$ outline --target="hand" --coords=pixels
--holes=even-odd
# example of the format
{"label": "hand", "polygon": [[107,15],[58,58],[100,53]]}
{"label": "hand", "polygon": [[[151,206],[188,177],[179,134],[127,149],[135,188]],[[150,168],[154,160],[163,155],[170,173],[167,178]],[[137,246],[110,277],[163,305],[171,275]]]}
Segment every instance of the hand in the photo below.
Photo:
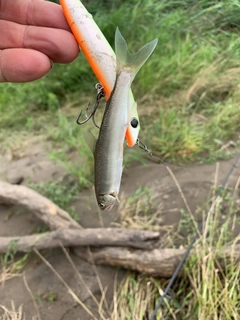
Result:
{"label": "hand", "polygon": [[78,45],[67,24],[60,6],[51,2],[40,0],[0,0],[0,82],[25,82],[35,80],[45,75],[52,67],[52,62],[63,63],[68,63],[74,60],[77,56],[79,52]]}

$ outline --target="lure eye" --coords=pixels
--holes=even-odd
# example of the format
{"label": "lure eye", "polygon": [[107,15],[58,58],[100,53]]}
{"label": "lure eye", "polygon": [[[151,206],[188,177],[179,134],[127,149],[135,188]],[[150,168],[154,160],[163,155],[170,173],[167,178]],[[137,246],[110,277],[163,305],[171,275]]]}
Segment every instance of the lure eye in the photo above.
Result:
{"label": "lure eye", "polygon": [[131,125],[133,128],[137,128],[139,122],[138,121],[136,118],[133,118],[131,121]]}

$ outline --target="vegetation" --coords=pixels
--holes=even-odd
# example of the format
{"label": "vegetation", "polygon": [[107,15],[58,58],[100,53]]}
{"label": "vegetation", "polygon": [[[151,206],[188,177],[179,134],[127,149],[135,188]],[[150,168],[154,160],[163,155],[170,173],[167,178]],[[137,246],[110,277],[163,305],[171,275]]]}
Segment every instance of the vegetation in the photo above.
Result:
{"label": "vegetation", "polygon": [[[239,297],[240,293],[239,277],[240,273],[240,264],[234,265],[231,260],[225,262],[225,271],[220,267],[214,256],[214,250],[230,244],[236,243],[240,240],[238,230],[240,225],[238,204],[234,198],[235,190],[227,189],[222,193],[213,210],[206,221],[206,227],[202,235],[198,240],[193,250],[194,253],[184,266],[184,271],[170,292],[170,296],[165,301],[156,319],[204,319],[208,320],[215,319],[238,319],[240,311]],[[145,228],[153,230],[163,230],[167,233],[166,242],[163,241],[163,247],[169,246],[170,241],[176,246],[189,244],[196,232],[194,225],[198,225],[196,217],[200,214],[204,218],[209,208],[209,201],[196,211],[194,221],[184,211],[176,229],[171,226],[160,226],[162,212],[158,206],[153,207],[149,199],[149,190],[138,190],[134,195],[123,204],[120,211],[121,223],[124,227],[133,228],[143,228],[143,216],[146,216],[146,209],[150,210],[149,219],[145,221]],[[143,320],[151,314],[159,298],[167,284],[167,280],[161,280],[130,273],[126,276],[118,292],[114,302],[118,305],[114,305],[114,311],[111,319],[130,319]],[[152,192],[150,199],[154,199],[156,195]]]}
{"label": "vegetation", "polygon": [[[239,205],[236,199],[236,188],[232,189],[228,188],[222,192],[206,222],[206,228],[195,245],[191,257],[184,266],[184,271],[175,283],[158,314],[156,320],[204,319],[209,320],[215,319],[222,320],[239,320],[240,306],[239,302],[240,288],[239,280],[240,274],[240,264],[234,264],[232,259],[226,260],[224,269],[216,260],[214,250],[223,248],[226,244],[236,244],[240,239],[238,232],[240,224],[239,215]],[[65,286],[67,290],[78,304],[84,307],[92,319],[107,320],[143,320],[148,319],[167,284],[168,280],[149,277],[131,272],[127,273],[120,286],[115,285],[113,300],[111,306],[106,300],[106,293],[101,283],[101,278],[98,278],[99,284],[99,289],[102,293],[101,301],[98,301],[91,291],[91,295],[98,309],[99,317],[93,316],[91,311],[68,286],[56,269],[51,266],[53,272]],[[121,225],[126,228],[135,228],[144,229],[166,231],[166,226],[161,227],[159,222],[162,214],[158,205],[152,206],[152,201],[156,196],[152,190],[144,189],[138,190],[129,198],[124,201],[120,210]],[[197,230],[193,226],[197,223],[197,219],[192,220],[182,211],[182,216],[178,224],[178,228],[170,228],[167,233],[166,242],[161,243],[163,248],[169,245],[169,238],[177,247],[180,241],[186,247]],[[66,257],[76,273],[82,286],[87,285],[65,249],[64,250]],[[50,290],[40,297],[40,301],[54,302],[58,296]],[[200,215],[205,216],[209,208],[209,201],[202,207],[197,209],[194,217]],[[180,236],[188,231],[188,236]],[[46,263],[46,259],[41,259]],[[96,270],[96,276],[99,276]]]}
{"label": "vegetation", "polygon": [[[240,114],[239,110],[240,90],[240,5],[238,0],[215,1],[203,0],[162,0],[102,1],[92,0],[86,1],[86,5],[112,46],[114,46],[114,33],[117,25],[125,37],[132,53],[147,42],[158,37],[159,43],[154,53],[135,79],[133,86],[134,96],[138,102],[141,125],[140,137],[156,155],[167,161],[171,161],[176,163],[194,161],[211,162],[231,156],[239,145]],[[83,130],[94,127],[90,123],[80,127],[74,122],[79,111],[85,109],[88,101],[93,102],[95,97],[94,85],[97,81],[83,55],[80,53],[79,59],[68,65],[55,65],[49,75],[35,82],[23,84],[1,84],[0,103],[0,149],[11,147],[10,138],[17,144],[23,137],[40,134],[52,144],[50,157],[64,165],[76,179],[79,188],[91,187],[93,176],[93,158],[82,137]],[[239,298],[240,294],[239,280],[240,268],[227,261],[225,271],[221,270],[214,261],[213,249],[239,241],[239,237],[234,240],[230,233],[239,223],[239,213],[234,197],[234,190],[226,190],[207,222],[208,229],[195,245],[195,256],[188,261],[183,276],[175,285],[171,299],[167,300],[157,319],[238,319],[240,312]],[[149,316],[159,296],[166,285],[166,281],[149,278],[129,273],[115,296],[110,320],[127,319],[142,320]],[[161,208],[155,207],[148,189],[139,189],[131,198],[123,202],[120,213],[122,226],[157,230],[161,219]],[[170,237],[173,245],[187,245],[195,229],[183,211],[182,218],[178,225],[178,237],[174,228],[167,230],[165,245],[169,244]],[[69,209],[70,203],[75,196],[75,189],[68,193],[57,184],[34,186],[55,202],[62,201],[58,205]],[[3,268],[7,275],[17,273],[26,263],[28,255],[13,265],[12,251],[1,256]],[[127,149],[127,163],[134,159],[141,160],[142,152]],[[100,123],[104,105],[102,104],[95,119]],[[189,238],[179,236],[183,230],[188,231]],[[202,208],[197,213],[205,213],[206,209]],[[68,194],[70,198],[61,197]],[[14,269],[9,270],[11,264]]]}
{"label": "vegetation", "polygon": [[74,208],[71,206],[72,202],[76,199],[79,194],[79,191],[77,185],[69,185],[66,183],[63,184],[60,180],[56,182],[42,183],[42,182],[35,184],[31,183],[29,187],[30,187],[42,195],[51,200],[57,205],[64,210],[66,210],[77,222],[78,218],[78,217],[75,212]]}
{"label": "vegetation", "polygon": [[[103,2],[95,1],[86,2],[87,6],[112,46],[113,46],[115,29],[117,25],[127,40],[131,51],[137,50],[139,46],[158,36],[159,42],[157,48],[134,82],[133,90],[138,102],[142,127],[140,136],[156,154],[169,161],[212,161],[231,155],[239,141],[237,134],[239,129],[240,117],[238,110],[238,102],[240,95],[238,81],[240,73],[239,63],[240,59],[239,42],[240,18],[240,7],[238,2],[233,0],[225,1],[177,1],[135,0],[130,2],[126,1]],[[60,150],[74,150],[87,162],[91,159],[82,137],[82,132],[87,126],[81,128],[76,126],[75,119],[79,111],[85,108],[88,101],[93,101],[95,95],[94,86],[96,79],[82,54],[76,61],[68,65],[55,65],[49,75],[35,82],[23,84],[3,84],[0,99],[0,138],[1,144],[6,143],[6,136],[15,133],[19,136],[19,131],[26,131],[35,134],[48,134],[48,138],[52,139],[52,131],[58,136]],[[89,185],[91,173],[87,169],[87,176],[71,165],[67,164],[79,178],[80,184]],[[63,155],[57,153],[57,158],[63,163],[69,162]],[[138,149],[139,155],[144,154]]]}

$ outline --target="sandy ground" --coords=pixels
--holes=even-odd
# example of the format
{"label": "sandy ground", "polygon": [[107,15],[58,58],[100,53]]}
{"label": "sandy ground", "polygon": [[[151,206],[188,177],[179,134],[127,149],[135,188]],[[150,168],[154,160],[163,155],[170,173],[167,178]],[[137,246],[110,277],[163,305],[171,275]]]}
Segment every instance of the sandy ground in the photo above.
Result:
{"label": "sandy ground", "polygon": [[[43,320],[87,320],[91,318],[78,303],[76,303],[63,285],[48,267],[38,258],[33,253],[23,270]],[[137,188],[147,186],[157,194],[154,202],[161,203],[163,214],[161,224],[167,226],[177,222],[180,217],[180,209],[185,207],[182,197],[173,179],[164,165],[149,163],[146,167],[137,163],[133,163],[131,167],[127,167],[124,171],[121,188],[121,192],[128,196],[134,193]],[[52,181],[66,175],[64,169],[49,160],[43,143],[36,142],[26,151],[24,155],[16,159],[12,159],[8,156],[0,156],[0,179],[14,183],[19,182],[26,186],[29,182]],[[194,166],[184,169],[172,169],[181,187],[190,208],[194,213],[195,209],[204,203],[212,192],[213,183],[216,176],[216,164]],[[101,281],[103,288],[107,289],[106,300],[110,305],[113,295],[113,287],[117,277],[120,281],[124,275],[125,271],[107,267],[94,267],[76,256],[70,251],[70,255],[80,274],[96,298],[100,299],[101,295],[98,279]],[[82,226],[89,227],[109,226],[114,222],[118,221],[118,205],[110,212],[104,212],[100,217],[92,189],[81,193],[78,198],[73,204],[79,217]],[[0,210],[0,236],[32,234],[41,224],[30,212],[19,212],[19,208],[1,205]],[[97,307],[75,273],[61,249],[48,250],[41,252],[45,257],[61,275],[81,300],[97,317]],[[0,305],[10,308],[12,300],[17,307],[23,303],[23,309],[27,320],[32,320],[36,314],[32,299],[24,283],[22,274],[0,284]],[[217,179],[219,185],[223,182],[234,160],[228,160],[220,163]],[[234,187],[240,174],[240,166],[238,166],[227,185]],[[239,229],[234,231],[234,235],[239,233]],[[49,302],[51,296],[55,298]],[[0,308],[0,320],[2,310]]]}

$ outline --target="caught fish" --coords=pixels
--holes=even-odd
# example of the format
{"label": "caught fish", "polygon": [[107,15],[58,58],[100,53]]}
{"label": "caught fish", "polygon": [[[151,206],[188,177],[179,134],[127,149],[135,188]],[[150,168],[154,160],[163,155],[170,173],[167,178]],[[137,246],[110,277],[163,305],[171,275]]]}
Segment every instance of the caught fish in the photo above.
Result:
{"label": "caught fish", "polygon": [[[61,5],[66,19],[82,51],[86,57],[93,71],[104,89],[106,100],[108,101],[110,97],[116,81],[116,56],[110,45],[90,14],[84,6],[79,0],[60,0]],[[128,125],[126,132],[126,138],[128,146],[132,147],[136,144],[140,128],[140,124],[137,109],[137,104],[134,99],[131,89],[129,89],[129,117],[131,120]]]}
{"label": "caught fish", "polygon": [[116,73],[116,81],[110,97],[107,102],[104,114],[99,133],[98,140],[89,132],[85,133],[85,139],[94,155],[95,163],[95,192],[98,205],[101,210],[111,210],[115,202],[118,198],[123,167],[123,152],[124,138],[131,119],[129,116],[130,109],[129,98],[129,93],[132,82],[140,68],[141,68],[155,48],[158,40],[156,39],[145,45],[134,54],[130,54],[126,42],[117,27],[115,35],[115,49],[117,66]]}

